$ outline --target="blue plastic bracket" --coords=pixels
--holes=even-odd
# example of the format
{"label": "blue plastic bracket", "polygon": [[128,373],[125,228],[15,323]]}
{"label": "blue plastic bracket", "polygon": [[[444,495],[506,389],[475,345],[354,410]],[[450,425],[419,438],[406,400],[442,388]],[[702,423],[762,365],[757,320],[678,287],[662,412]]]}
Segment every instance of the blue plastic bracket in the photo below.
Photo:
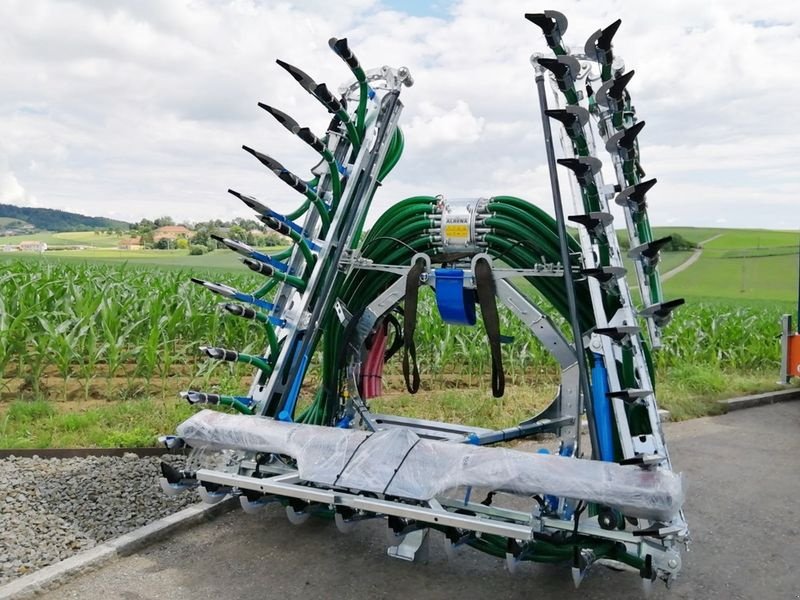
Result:
{"label": "blue plastic bracket", "polygon": [[435,270],[436,292],[437,309],[444,322],[459,325],[474,325],[476,322],[475,295],[473,290],[464,288],[464,271],[460,269],[448,269],[440,268]]}

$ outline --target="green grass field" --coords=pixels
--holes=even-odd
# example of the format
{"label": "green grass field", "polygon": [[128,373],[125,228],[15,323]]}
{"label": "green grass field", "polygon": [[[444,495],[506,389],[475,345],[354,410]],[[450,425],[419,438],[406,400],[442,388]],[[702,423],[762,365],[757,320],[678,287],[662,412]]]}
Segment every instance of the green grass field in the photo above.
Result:
{"label": "green grass field", "polygon": [[[98,247],[86,250],[48,252],[44,254],[0,253],[0,279],[6,265],[42,263],[14,289],[0,285],[0,298],[13,314],[21,314],[33,345],[8,364],[4,399],[0,404],[0,446],[132,445],[149,443],[153,435],[170,431],[191,410],[174,399],[175,392],[193,381],[204,389],[234,393],[243,391],[241,378],[248,369],[208,371],[195,352],[198,343],[211,342],[252,351],[264,343],[248,322],[223,318],[215,308],[219,299],[184,281],[192,274],[247,289],[261,281],[241,265],[236,254],[223,250],[192,257],[185,251],[127,251]],[[664,332],[665,348],[656,354],[658,402],[678,419],[719,412],[718,398],[775,389],[779,359],[779,314],[793,311],[797,298],[797,232],[696,228],[656,228],[657,238],[675,232],[696,243],[720,235],[705,247],[699,261],[664,284],[666,298],[685,297],[687,301]],[[418,339],[424,392],[412,398],[393,388],[375,407],[418,417],[467,422],[492,427],[511,426],[551,397],[555,374],[549,361],[513,324],[505,321],[502,328],[516,340],[505,348],[510,393],[500,400],[489,398],[485,338],[479,328],[447,328],[435,321],[433,304],[422,302]],[[667,272],[691,256],[689,251],[662,255],[661,273]],[[49,299],[55,304],[45,312],[53,320],[49,324],[22,309]],[[30,371],[37,365],[43,376],[41,394]],[[118,339],[125,341],[121,356],[107,356]],[[93,233],[75,232],[68,243],[80,243],[81,236],[93,237]],[[22,334],[12,332],[4,343],[10,348]],[[72,327],[62,331],[56,322],[66,317]],[[3,313],[0,309],[0,343],[3,335]],[[88,336],[79,327],[91,325]],[[19,304],[24,293],[30,300]]]}
{"label": "green grass field", "polygon": [[754,230],[691,230],[687,228],[676,230],[682,235],[686,232],[695,239],[705,236],[720,235],[705,246],[700,260],[690,268],[664,283],[665,292],[671,297],[684,297],[688,300],[717,299],[760,303],[776,301],[790,303],[797,299],[798,247],[800,236],[797,232]]}
{"label": "green grass field", "polygon": [[106,248],[116,248],[120,240],[124,237],[131,237],[127,235],[120,236],[91,231],[79,231],[75,232],[42,232],[31,234],[15,236],[8,236],[0,237],[0,244],[18,244],[24,241],[42,241],[48,244],[48,246],[67,246],[82,245]]}
{"label": "green grass field", "polygon": [[652,230],[654,238],[657,239],[665,237],[671,234],[676,233],[680,235],[689,241],[697,244],[713,237],[723,231],[722,229],[710,228],[676,227],[653,227]]}
{"label": "green grass field", "polygon": [[[704,248],[718,250],[727,250],[740,249],[754,250],[766,248],[787,247],[797,248],[800,237],[799,232],[787,231],[746,229],[705,228],[684,227],[652,227],[654,238],[661,238],[673,234],[678,234],[693,243],[700,243],[715,237],[719,237],[707,243]],[[624,231],[619,233],[622,239],[627,239],[627,235]]]}
{"label": "green grass field", "polygon": [[[218,250],[202,255],[192,256],[185,250],[146,250],[126,251],[98,248],[82,250],[49,252],[44,254],[32,253],[14,253],[0,254],[0,261],[23,260],[60,264],[103,264],[114,265],[125,264],[138,267],[186,270],[201,272],[218,271],[242,273],[244,268],[239,257],[233,252],[226,250]],[[266,250],[272,254],[286,248],[285,247],[271,247]]]}
{"label": "green grass field", "polygon": [[783,231],[753,230],[718,230],[717,235],[721,236],[705,245],[707,250],[723,250],[740,249],[755,250],[769,248],[780,248],[793,247],[796,251],[800,240],[799,232]]}

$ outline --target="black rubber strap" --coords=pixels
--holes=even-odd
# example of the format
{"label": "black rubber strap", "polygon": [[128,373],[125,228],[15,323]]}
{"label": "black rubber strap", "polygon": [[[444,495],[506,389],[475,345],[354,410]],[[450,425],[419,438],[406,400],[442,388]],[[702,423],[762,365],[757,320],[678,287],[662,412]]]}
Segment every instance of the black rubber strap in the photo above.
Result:
{"label": "black rubber strap", "polygon": [[369,435],[362,440],[357,446],[352,453],[339,473],[336,477],[332,485],[335,486],[338,482],[340,478],[354,457],[361,447],[366,441],[370,439],[371,435]]}
{"label": "black rubber strap", "polygon": [[385,326],[387,330],[387,336],[388,334],[388,326],[391,325],[394,331],[394,336],[391,344],[389,348],[385,350],[384,357],[384,362],[388,362],[403,346],[403,338],[400,323],[394,315],[388,314],[385,318]]}
{"label": "black rubber strap", "polygon": [[496,288],[490,263],[486,260],[481,259],[476,261],[474,269],[477,295],[482,317],[490,348],[492,363],[492,392],[494,397],[501,397],[504,393],[505,379],[502,360],[500,325],[496,301]]}
{"label": "black rubber strap", "polygon": [[406,452],[402,459],[398,465],[394,470],[394,472],[387,483],[383,491],[384,496],[394,479],[397,474],[412,451],[421,440],[423,438],[418,438]]}
{"label": "black rubber strap", "polygon": [[338,354],[338,369],[342,369],[346,366],[349,352],[353,351],[357,352],[359,349],[353,348],[351,344],[357,332],[357,327],[365,309],[362,309],[353,314],[344,329],[342,336],[342,342]]}
{"label": "black rubber strap", "polygon": [[416,356],[416,348],[414,340],[414,333],[416,328],[419,288],[421,284],[421,276],[425,268],[425,260],[419,259],[410,269],[407,275],[406,282],[404,306],[403,341],[404,346],[402,370],[406,386],[409,393],[416,394],[420,385],[420,379]]}

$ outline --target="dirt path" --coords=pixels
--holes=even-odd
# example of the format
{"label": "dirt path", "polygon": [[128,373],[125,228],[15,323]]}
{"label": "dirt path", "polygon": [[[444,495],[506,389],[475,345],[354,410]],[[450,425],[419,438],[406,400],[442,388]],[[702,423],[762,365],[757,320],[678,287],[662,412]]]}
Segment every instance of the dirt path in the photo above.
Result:
{"label": "dirt path", "polygon": [[696,262],[698,261],[702,254],[704,245],[718,238],[725,234],[718,234],[699,243],[698,247],[688,259],[676,267],[661,275],[661,281],[663,282],[682,272],[692,266]]}

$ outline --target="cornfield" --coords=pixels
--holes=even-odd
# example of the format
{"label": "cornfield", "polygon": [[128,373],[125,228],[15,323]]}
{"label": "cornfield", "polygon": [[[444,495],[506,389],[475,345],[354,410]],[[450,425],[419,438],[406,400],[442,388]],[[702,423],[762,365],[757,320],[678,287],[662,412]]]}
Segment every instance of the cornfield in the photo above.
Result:
{"label": "cornfield", "polygon": [[[227,392],[241,392],[252,369],[246,367],[201,359],[196,347],[204,343],[257,353],[266,345],[261,330],[251,322],[222,314],[216,307],[220,299],[189,282],[189,271],[152,269],[122,265],[13,261],[0,264],[0,395],[7,399],[36,395],[114,399],[141,393],[171,395],[190,384],[230,388]],[[776,338],[780,307],[770,308],[702,304],[683,307],[665,332],[665,348],[658,353],[657,366],[704,365],[734,370],[777,369],[780,350]],[[421,295],[416,339],[422,373],[435,381],[446,382],[448,375],[464,383],[477,384],[489,372],[490,358],[482,327],[448,327],[439,320],[431,293]],[[514,341],[504,346],[504,365],[511,382],[530,385],[557,377],[556,364],[530,332],[507,311],[501,311],[502,332]],[[262,281],[252,274],[203,275],[244,290],[253,289]],[[386,371],[390,378],[398,372],[395,366]]]}

